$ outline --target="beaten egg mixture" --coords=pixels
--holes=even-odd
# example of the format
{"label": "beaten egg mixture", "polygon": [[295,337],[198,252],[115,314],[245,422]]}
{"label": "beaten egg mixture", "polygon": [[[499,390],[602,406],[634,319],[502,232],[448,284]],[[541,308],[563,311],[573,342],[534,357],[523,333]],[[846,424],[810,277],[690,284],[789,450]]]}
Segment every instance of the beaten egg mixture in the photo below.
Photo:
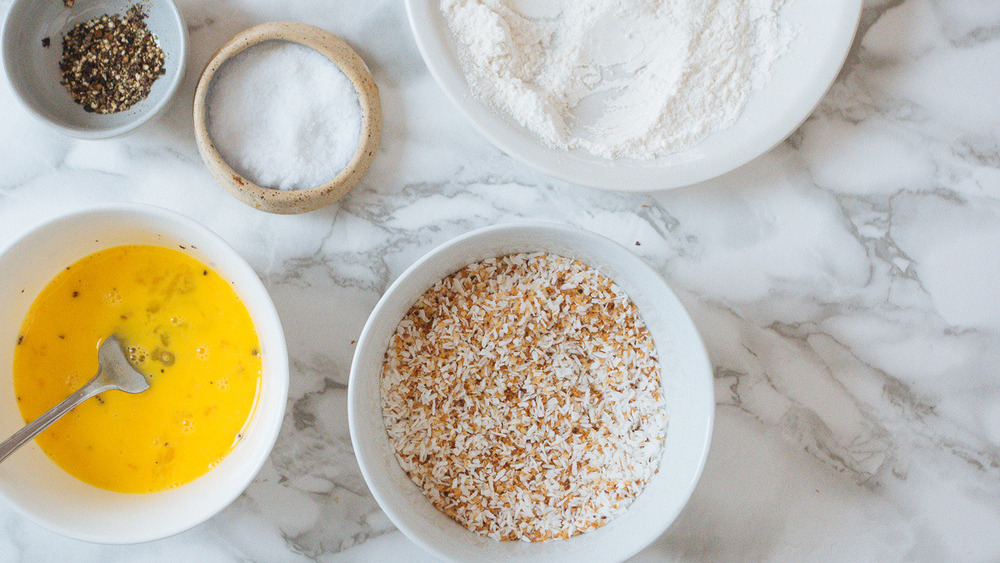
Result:
{"label": "beaten egg mixture", "polygon": [[155,246],[133,245],[110,248],[91,254],[65,268],[45,287],[33,303],[23,323],[14,355],[14,386],[22,416],[30,422],[87,382],[97,372],[97,347],[110,334],[118,334],[133,365],[148,377],[150,388],[139,395],[110,390],[83,403],[35,438],[43,451],[67,472],[97,487],[125,493],[159,492],[193,481],[218,463],[238,442],[255,406],[262,370],[259,340],[249,313],[229,283],[205,265],[180,251]]}

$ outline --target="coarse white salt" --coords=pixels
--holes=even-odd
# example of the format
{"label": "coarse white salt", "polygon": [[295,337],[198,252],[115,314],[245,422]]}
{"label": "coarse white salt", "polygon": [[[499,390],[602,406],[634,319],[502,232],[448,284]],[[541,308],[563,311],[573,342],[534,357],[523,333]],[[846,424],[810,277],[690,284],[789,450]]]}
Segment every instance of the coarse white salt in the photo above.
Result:
{"label": "coarse white salt", "polygon": [[351,160],[359,144],[362,114],[358,96],[351,82],[339,67],[317,51],[293,42],[274,40],[254,45],[234,57],[219,69],[212,80],[206,103],[207,128],[213,143],[224,160],[243,177],[260,186],[285,190],[305,189],[323,184],[341,172]]}

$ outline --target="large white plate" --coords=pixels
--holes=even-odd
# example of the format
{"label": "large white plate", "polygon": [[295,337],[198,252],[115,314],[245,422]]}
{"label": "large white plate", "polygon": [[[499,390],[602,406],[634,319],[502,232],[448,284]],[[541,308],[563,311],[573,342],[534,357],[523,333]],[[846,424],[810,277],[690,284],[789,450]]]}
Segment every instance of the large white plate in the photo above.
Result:
{"label": "large white plate", "polygon": [[691,150],[648,161],[626,159],[604,160],[582,150],[564,151],[547,147],[531,133],[475,98],[470,92],[459,62],[453,37],[439,8],[440,0],[405,0],[411,28],[422,56],[434,78],[475,128],[503,151],[551,176],[585,186],[626,191],[647,191],[680,187],[707,180],[737,168],[769,150],[788,136],[809,116],[838,74],[851,45],[861,12],[862,0],[789,0],[780,15],[796,32],[789,50],[777,61],[771,81],[762,89],[755,92],[738,121],[731,127],[713,134]]}

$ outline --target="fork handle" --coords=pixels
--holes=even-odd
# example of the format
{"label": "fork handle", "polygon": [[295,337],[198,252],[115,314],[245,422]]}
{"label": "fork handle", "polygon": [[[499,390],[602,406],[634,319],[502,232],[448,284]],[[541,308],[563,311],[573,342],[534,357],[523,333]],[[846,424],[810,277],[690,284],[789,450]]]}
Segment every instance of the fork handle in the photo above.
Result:
{"label": "fork handle", "polygon": [[17,449],[32,439],[65,414],[84,401],[112,387],[104,383],[98,381],[100,373],[85,385],[16,432],[7,439],[0,443],[0,463]]}

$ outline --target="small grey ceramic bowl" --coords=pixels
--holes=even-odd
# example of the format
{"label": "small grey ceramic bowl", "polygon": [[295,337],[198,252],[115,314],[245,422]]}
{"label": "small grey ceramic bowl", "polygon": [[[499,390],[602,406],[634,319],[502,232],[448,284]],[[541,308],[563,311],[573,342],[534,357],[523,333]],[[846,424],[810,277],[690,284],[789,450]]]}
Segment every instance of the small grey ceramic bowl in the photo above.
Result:
{"label": "small grey ceramic bowl", "polygon": [[[184,72],[187,47],[186,26],[173,0],[78,0],[69,8],[61,0],[15,0],[4,21],[2,41],[2,61],[14,92],[29,112],[70,136],[92,139],[113,137],[132,131],[158,114],[167,104],[180,83]],[[125,111],[111,114],[90,113],[74,101],[66,87],[62,85],[59,64],[62,54],[62,37],[74,26],[105,14],[124,14],[130,6],[139,3],[147,13],[146,24],[155,35],[165,55],[165,73],[154,82],[149,96]]]}

